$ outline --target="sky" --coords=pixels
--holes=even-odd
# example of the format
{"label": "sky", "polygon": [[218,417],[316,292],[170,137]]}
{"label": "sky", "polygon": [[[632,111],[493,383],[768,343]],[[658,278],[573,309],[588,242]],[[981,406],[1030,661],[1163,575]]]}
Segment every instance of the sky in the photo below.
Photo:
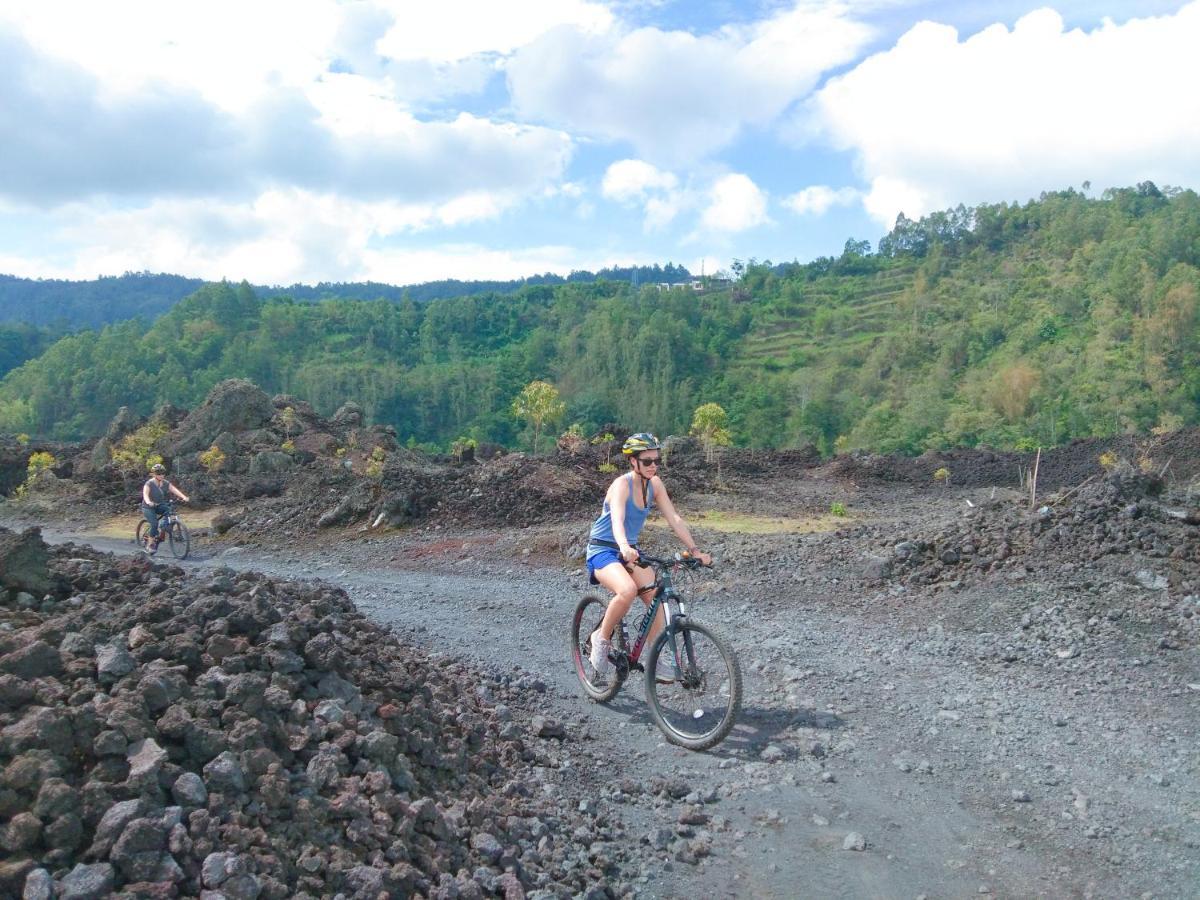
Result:
{"label": "sky", "polygon": [[780,262],[840,254],[848,238],[878,242],[901,212],[912,218],[962,203],[1026,202],[1044,191],[1089,185],[1089,195],[1151,179],[1161,186],[1200,188],[1200,2],[1064,0],[1045,6],[1022,0],[416,0],[105,0],[43,0],[0,4],[0,272],[25,277],[87,279],[143,270],[267,285],[366,280],[402,284],[442,279],[511,279],[539,273],[670,262],[713,274],[737,259]]}

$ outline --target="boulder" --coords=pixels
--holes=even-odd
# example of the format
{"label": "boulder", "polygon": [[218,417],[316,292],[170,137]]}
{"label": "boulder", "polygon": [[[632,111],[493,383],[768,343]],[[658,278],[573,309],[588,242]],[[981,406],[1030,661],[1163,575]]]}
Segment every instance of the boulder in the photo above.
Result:
{"label": "boulder", "polygon": [[363,483],[357,486],[338,503],[320,516],[317,523],[319,527],[323,528],[346,523],[360,519],[371,510],[373,503],[373,486],[367,483]]}
{"label": "boulder", "polygon": [[112,458],[112,443],[107,437],[101,437],[96,443],[93,448],[90,455],[90,462],[93,469],[98,470],[103,468],[109,464]]}
{"label": "boulder", "polygon": [[230,379],[220,383],[212,389],[202,404],[181,423],[179,433],[169,445],[169,452],[171,456],[208,449],[216,438],[224,432],[240,432],[258,428],[271,420],[274,410],[268,395],[251,382],[243,379]]}
{"label": "boulder", "polygon": [[222,535],[238,525],[239,521],[237,518],[226,513],[220,513],[212,519],[211,526],[216,535]]}
{"label": "boulder", "polygon": [[40,596],[53,591],[54,585],[48,567],[49,558],[48,547],[42,539],[40,529],[35,527],[27,529],[19,534],[0,528],[0,587],[13,591],[25,591]]}
{"label": "boulder", "polygon": [[333,425],[344,428],[357,427],[363,423],[363,413],[362,409],[358,404],[351,402],[347,402],[340,407],[335,413],[331,421]]}
{"label": "boulder", "polygon": [[280,451],[261,451],[252,458],[249,469],[249,474],[253,477],[258,477],[272,475],[287,471],[293,467],[294,461],[288,453]]}
{"label": "boulder", "polygon": [[110,445],[115,444],[138,427],[142,420],[126,406],[121,406],[107,428],[104,437]]}
{"label": "boulder", "polygon": [[325,432],[307,432],[293,439],[297,450],[312,453],[317,456],[332,456],[338,447],[338,443],[335,437]]}

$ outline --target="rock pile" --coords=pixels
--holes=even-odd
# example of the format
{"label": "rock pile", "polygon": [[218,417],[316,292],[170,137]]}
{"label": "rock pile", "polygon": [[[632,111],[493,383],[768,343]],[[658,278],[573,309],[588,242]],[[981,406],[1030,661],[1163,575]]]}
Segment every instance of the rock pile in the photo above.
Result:
{"label": "rock pile", "polygon": [[1187,496],[1161,498],[1165,486],[1160,478],[1125,466],[1085,484],[1062,502],[1029,511],[1011,504],[985,504],[968,509],[953,528],[892,543],[885,556],[872,558],[866,574],[869,581],[892,580],[903,584],[963,587],[1001,576],[1019,581],[1033,572],[1043,577],[1061,577],[1079,583],[1086,592],[1114,582],[1132,583],[1163,600],[1151,604],[1157,621],[1171,629],[1165,640],[1195,645],[1200,642],[1200,513],[1189,507]]}
{"label": "rock pile", "polygon": [[201,579],[136,558],[121,560],[68,545],[48,552],[48,577],[59,586],[41,597],[0,593],[0,895],[65,898],[202,896],[214,899],[330,896],[553,897],[623,891],[588,818],[560,789],[546,790],[543,745],[564,739],[563,729],[541,727],[541,737],[518,725],[524,693],[399,645],[392,636],[360,615],[341,590],[223,570]]}

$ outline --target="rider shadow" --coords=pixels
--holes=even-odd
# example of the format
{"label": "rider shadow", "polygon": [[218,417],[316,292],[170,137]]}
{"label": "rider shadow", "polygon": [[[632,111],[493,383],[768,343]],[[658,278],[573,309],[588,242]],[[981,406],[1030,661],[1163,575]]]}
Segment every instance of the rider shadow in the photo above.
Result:
{"label": "rider shadow", "polygon": [[[846,720],[832,713],[803,707],[792,709],[743,705],[736,725],[724,742],[711,750],[714,755],[729,757],[756,757],[770,744],[787,736],[787,732],[799,729],[834,732],[847,726]],[[796,755],[795,749],[783,747],[784,757],[792,757]]]}
{"label": "rider shadow", "polygon": [[[785,736],[786,732],[795,729],[807,729],[832,732],[846,727],[846,720],[832,713],[808,708],[785,709],[747,705],[743,704],[733,729],[723,742],[705,752],[719,758],[756,758],[767,745]],[[654,726],[645,701],[637,697],[621,694],[606,704],[607,708],[626,717],[631,724]],[[783,748],[785,758],[793,758],[800,754],[793,748]]]}

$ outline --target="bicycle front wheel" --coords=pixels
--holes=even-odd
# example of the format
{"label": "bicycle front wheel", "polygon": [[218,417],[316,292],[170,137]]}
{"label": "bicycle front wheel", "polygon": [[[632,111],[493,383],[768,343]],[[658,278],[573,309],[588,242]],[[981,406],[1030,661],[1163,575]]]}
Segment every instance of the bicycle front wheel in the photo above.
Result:
{"label": "bicycle front wheel", "polygon": [[149,528],[149,523],[143,518],[136,527],[134,540],[139,549],[144,547],[147,533]]}
{"label": "bicycle front wheel", "polygon": [[[742,703],[742,678],[737,658],[725,642],[700,623],[688,619],[677,627],[675,638],[679,666],[674,672],[669,665],[671,652],[666,631],[657,638],[645,667],[647,698],[651,715],[669,742],[693,750],[706,750],[721,742],[729,733],[736,721]],[[661,665],[674,676],[660,683],[658,672]]]}
{"label": "bicycle front wheel", "polygon": [[187,558],[190,548],[190,535],[187,528],[182,522],[175,520],[168,530],[168,540],[172,554],[179,559]]}
{"label": "bicycle front wheel", "polygon": [[591,699],[602,703],[611,700],[619,691],[628,673],[628,666],[610,666],[608,672],[603,674],[597,672],[590,662],[591,635],[599,627],[607,609],[607,603],[594,596],[586,596],[577,604],[569,629],[569,643],[573,666],[585,693]]}

